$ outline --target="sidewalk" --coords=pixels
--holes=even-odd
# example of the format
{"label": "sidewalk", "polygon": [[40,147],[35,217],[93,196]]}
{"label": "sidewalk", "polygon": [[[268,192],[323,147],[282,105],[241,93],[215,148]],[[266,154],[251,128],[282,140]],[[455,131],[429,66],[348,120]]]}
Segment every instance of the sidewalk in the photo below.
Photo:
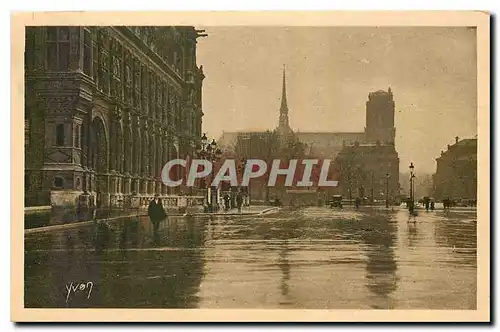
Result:
{"label": "sidewalk", "polygon": [[262,206],[258,205],[260,206],[253,206],[243,207],[240,213],[237,208],[226,211],[224,210],[220,210],[214,213],[207,213],[203,212],[193,213],[188,213],[186,214],[190,216],[207,215],[257,215],[270,212],[278,209],[277,207],[267,206],[262,205]]}
{"label": "sidewalk", "polygon": [[[103,222],[108,223],[121,221],[125,219],[132,219],[136,218],[147,217],[147,211],[137,211],[137,212],[125,215],[102,218],[94,220],[90,220],[74,221],[65,223],[63,222],[50,225],[24,229],[25,234],[37,233],[55,230],[67,229],[91,225],[97,222]],[[240,213],[237,209],[232,209],[228,211],[222,211],[214,213],[194,212],[189,212],[184,214],[168,212],[168,217],[181,217],[212,216],[221,216],[244,215],[258,215],[273,212],[280,209],[276,207],[266,206],[252,206],[248,207],[244,207]]]}

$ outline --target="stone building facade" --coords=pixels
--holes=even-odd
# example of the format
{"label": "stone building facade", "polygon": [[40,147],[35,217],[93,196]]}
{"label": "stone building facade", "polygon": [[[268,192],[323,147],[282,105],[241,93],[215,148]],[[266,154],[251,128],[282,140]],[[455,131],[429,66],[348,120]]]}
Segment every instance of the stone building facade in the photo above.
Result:
{"label": "stone building facade", "polygon": [[436,172],[433,176],[433,181],[434,185],[433,196],[436,200],[440,201],[446,198],[454,200],[477,200],[477,139],[466,139],[460,140],[456,136],[454,145],[448,145],[447,151],[442,151],[440,156],[436,159],[437,165]]}
{"label": "stone building facade", "polygon": [[127,206],[136,204],[140,198],[157,194],[166,195],[180,188],[167,188],[160,180],[163,164],[170,158],[183,158],[192,154],[201,134],[202,112],[202,84],[204,77],[202,67],[197,67],[196,56],[197,37],[206,35],[192,27],[120,27],[46,26],[48,27],[26,27],[25,70],[25,205],[73,206],[77,204],[103,206]]}

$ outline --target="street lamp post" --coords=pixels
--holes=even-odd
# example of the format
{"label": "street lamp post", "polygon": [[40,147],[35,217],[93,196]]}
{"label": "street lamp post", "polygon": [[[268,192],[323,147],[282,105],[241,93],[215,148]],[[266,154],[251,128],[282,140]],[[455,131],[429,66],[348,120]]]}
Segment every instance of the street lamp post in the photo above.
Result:
{"label": "street lamp post", "polygon": [[[213,163],[221,158],[222,152],[218,146],[214,138],[209,144],[206,134],[204,133],[200,140],[201,145],[196,146],[196,152],[197,156],[203,159],[208,160]],[[207,203],[210,202],[208,206],[208,212],[215,212],[217,194],[217,186],[212,187],[214,172],[211,172],[210,182],[207,187],[207,193],[206,192]],[[216,194],[212,195],[214,191]],[[215,195],[215,200],[213,199]],[[212,190],[208,190],[209,188]]]}
{"label": "street lamp post", "polygon": [[390,174],[388,173],[386,173],[386,208],[390,207],[389,206],[389,180]]}
{"label": "street lamp post", "polygon": [[370,196],[371,201],[371,205],[374,206],[374,186],[375,180],[374,171],[371,171],[371,188],[370,192],[371,198]]}
{"label": "street lamp post", "polygon": [[412,162],[411,162],[409,167],[410,171],[410,205],[409,207],[410,211],[413,211],[414,203],[414,176],[415,178],[414,171],[414,166]]}

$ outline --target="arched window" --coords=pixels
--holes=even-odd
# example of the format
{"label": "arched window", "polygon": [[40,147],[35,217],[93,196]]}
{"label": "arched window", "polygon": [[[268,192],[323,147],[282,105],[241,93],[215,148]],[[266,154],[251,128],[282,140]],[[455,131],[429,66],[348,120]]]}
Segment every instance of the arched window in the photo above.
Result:
{"label": "arched window", "polygon": [[69,27],[47,27],[47,69],[53,71],[64,71],[68,70],[69,66],[70,52],[70,32]]}

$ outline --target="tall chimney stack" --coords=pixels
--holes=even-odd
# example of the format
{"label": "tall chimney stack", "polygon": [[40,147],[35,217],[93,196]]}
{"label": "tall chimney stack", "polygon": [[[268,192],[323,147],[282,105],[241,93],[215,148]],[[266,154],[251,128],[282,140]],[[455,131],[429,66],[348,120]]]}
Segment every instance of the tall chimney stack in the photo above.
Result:
{"label": "tall chimney stack", "polygon": [[455,138],[455,143],[458,143],[459,142],[459,138],[457,135]]}

